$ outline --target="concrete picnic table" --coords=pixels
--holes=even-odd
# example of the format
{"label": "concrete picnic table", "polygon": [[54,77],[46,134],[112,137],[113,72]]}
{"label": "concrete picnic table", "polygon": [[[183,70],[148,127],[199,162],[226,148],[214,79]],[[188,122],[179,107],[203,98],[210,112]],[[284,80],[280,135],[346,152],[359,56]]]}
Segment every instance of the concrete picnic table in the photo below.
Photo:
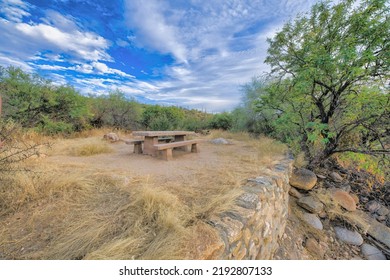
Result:
{"label": "concrete picnic table", "polygon": [[133,136],[144,136],[144,143],[143,154],[152,155],[156,155],[156,151],[155,147],[158,143],[158,139],[161,137],[173,136],[175,142],[185,141],[186,140],[186,136],[189,135],[195,134],[195,132],[189,131],[134,131],[132,132]]}

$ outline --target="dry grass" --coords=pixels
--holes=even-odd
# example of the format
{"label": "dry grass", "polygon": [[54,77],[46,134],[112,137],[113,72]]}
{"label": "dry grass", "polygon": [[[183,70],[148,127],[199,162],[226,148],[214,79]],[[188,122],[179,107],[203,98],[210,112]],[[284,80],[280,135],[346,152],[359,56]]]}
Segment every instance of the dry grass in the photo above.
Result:
{"label": "dry grass", "polygon": [[[196,233],[194,229],[198,223],[206,220],[211,216],[230,208],[234,200],[241,192],[239,188],[231,187],[229,182],[211,189],[206,186],[199,188],[198,184],[205,184],[204,178],[187,186],[187,191],[178,196],[179,183],[159,187],[145,178],[136,178],[124,185],[125,181],[106,176],[74,174],[64,174],[53,170],[49,173],[44,173],[36,177],[19,176],[12,186],[2,192],[2,198],[7,201],[2,205],[2,216],[12,218],[11,213],[21,213],[21,223],[11,223],[0,232],[0,250],[12,258],[23,259],[180,259],[188,254],[189,241]],[[2,224],[9,224],[9,219],[4,219]],[[17,192],[13,189],[17,184],[20,188]],[[13,194],[4,198],[4,193]]]}
{"label": "dry grass", "polygon": [[[0,251],[7,259],[178,259],[193,258],[194,240],[198,238],[205,238],[204,233],[213,237],[213,230],[206,223],[212,216],[234,207],[234,201],[241,193],[240,187],[247,178],[257,176],[264,162],[269,164],[287,148],[270,139],[262,138],[260,140],[241,135],[233,140],[246,139],[241,145],[245,148],[240,155],[221,153],[221,161],[227,162],[218,169],[210,170],[205,166],[198,170],[193,170],[174,181],[156,181],[153,176],[141,176],[110,174],[81,165],[76,169],[58,167],[39,162],[27,163],[35,172],[10,174],[0,177]],[[74,139],[55,139],[50,155],[73,156],[101,153],[107,145],[99,136]],[[229,135],[231,140],[235,135]]]}
{"label": "dry grass", "polygon": [[112,148],[107,145],[107,143],[89,143],[91,144],[86,144],[81,146],[70,149],[69,154],[73,156],[89,156],[106,153],[109,153],[113,151]]}

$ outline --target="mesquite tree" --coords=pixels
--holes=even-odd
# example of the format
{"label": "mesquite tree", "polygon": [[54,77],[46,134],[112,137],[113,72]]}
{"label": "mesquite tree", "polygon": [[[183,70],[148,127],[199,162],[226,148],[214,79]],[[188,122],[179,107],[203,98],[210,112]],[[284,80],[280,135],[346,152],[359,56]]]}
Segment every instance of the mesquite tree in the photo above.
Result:
{"label": "mesquite tree", "polygon": [[389,4],[384,0],[371,0],[361,1],[347,0],[335,5],[325,2],[314,5],[311,12],[284,25],[283,29],[273,38],[268,40],[269,44],[268,55],[265,61],[271,66],[273,82],[269,89],[269,94],[259,102],[259,109],[272,108],[277,110],[278,119],[283,119],[299,136],[303,149],[314,167],[333,154],[347,151],[370,154],[389,154],[390,114],[389,86],[390,70],[390,27]]}

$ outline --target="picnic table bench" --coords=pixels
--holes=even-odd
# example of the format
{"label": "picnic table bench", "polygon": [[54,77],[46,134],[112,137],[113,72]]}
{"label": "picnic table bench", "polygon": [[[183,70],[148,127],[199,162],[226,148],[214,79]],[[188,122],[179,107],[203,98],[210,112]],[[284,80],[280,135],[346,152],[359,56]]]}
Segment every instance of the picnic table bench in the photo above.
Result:
{"label": "picnic table bench", "polygon": [[[142,139],[129,139],[125,140],[125,143],[129,145],[133,144],[134,146],[134,153],[141,154],[143,153],[143,149],[142,146],[144,142],[144,140]],[[158,140],[159,143],[169,143],[173,141],[175,139],[172,137],[159,137]]]}
{"label": "picnic table bench", "polygon": [[197,145],[200,141],[201,140],[184,140],[186,141],[181,141],[169,143],[161,144],[155,144],[154,146],[157,151],[161,151],[163,156],[163,159],[167,160],[167,161],[172,159],[173,158],[172,153],[173,148],[182,147],[186,147],[190,145],[191,145],[191,153],[195,153],[199,152]]}
{"label": "picnic table bench", "polygon": [[145,140],[137,140],[139,139],[135,140],[129,139],[130,140],[125,140],[125,143],[131,145],[129,144],[134,144],[134,153],[141,154],[143,153],[142,145],[144,141]]}

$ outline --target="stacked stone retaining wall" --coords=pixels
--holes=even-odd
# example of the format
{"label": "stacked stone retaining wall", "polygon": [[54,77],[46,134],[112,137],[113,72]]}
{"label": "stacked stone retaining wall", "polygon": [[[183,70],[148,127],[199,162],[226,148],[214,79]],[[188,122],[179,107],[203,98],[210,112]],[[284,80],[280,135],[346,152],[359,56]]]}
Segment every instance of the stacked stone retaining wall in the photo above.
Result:
{"label": "stacked stone retaining wall", "polygon": [[255,178],[248,179],[247,183],[243,186],[244,193],[236,200],[235,205],[232,209],[217,216],[212,217],[208,223],[217,230],[218,235],[217,241],[200,254],[202,259],[246,260],[263,260],[272,259],[274,253],[278,248],[278,240],[283,236],[288,216],[289,190],[289,177],[292,171],[292,160],[287,159],[262,172],[263,175]]}

